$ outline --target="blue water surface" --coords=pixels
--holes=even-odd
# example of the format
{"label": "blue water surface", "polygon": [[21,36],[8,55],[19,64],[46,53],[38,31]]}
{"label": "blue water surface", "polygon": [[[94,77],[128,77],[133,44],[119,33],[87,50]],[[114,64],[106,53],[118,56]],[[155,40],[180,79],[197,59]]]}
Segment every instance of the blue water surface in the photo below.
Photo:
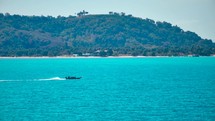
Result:
{"label": "blue water surface", "polygon": [[[91,120],[96,121],[110,120],[119,121],[150,121],[161,120],[166,121],[170,120],[183,121],[215,121],[215,57],[172,57],[170,58],[54,58],[40,59],[36,58],[32,59],[0,59],[0,121],[45,121],[43,120],[51,121],[72,120],[87,121]],[[65,80],[64,76],[72,76],[83,77],[79,80]]]}

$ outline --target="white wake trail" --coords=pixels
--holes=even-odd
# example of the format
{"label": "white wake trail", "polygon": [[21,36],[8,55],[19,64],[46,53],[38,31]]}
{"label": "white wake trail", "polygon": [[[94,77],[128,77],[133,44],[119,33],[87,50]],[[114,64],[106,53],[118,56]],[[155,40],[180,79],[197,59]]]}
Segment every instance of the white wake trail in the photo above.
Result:
{"label": "white wake trail", "polygon": [[51,78],[39,79],[40,81],[44,81],[57,80],[67,80],[64,78],[57,77],[53,77]]}

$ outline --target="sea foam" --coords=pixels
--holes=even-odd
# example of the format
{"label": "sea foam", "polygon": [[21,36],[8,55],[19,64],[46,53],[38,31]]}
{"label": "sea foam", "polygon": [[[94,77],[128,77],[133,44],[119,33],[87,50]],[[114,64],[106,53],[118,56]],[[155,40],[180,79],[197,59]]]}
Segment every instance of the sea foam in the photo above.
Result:
{"label": "sea foam", "polygon": [[54,77],[50,78],[39,79],[40,81],[44,81],[55,80],[67,80],[64,78],[57,77]]}

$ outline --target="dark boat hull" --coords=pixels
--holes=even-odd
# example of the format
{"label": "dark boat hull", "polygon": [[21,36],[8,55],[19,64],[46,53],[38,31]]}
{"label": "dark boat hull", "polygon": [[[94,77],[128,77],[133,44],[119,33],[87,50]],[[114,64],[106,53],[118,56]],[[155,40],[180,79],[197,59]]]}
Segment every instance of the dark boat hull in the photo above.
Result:
{"label": "dark boat hull", "polygon": [[81,77],[65,77],[66,80],[72,80],[77,79],[81,79]]}

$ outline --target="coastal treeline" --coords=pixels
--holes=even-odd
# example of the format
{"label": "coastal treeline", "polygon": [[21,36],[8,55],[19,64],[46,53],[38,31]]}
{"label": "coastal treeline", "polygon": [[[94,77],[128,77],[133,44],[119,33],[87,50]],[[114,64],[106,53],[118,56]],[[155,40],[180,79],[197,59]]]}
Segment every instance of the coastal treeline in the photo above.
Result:
{"label": "coastal treeline", "polygon": [[134,17],[131,15],[127,15],[124,13],[109,12],[108,14],[96,15],[92,15],[85,11],[81,11],[75,16],[70,16],[66,17],[62,16],[55,17],[49,16],[33,16],[11,15],[8,13],[4,14],[0,14],[0,56],[50,56],[71,55],[90,56],[88,55],[99,56],[113,56],[122,55],[145,56],[173,56],[196,55],[208,56],[215,54],[215,44],[210,40],[202,38],[195,33],[190,31],[185,31],[178,27],[166,22],[155,21],[147,18],[145,19]]}

